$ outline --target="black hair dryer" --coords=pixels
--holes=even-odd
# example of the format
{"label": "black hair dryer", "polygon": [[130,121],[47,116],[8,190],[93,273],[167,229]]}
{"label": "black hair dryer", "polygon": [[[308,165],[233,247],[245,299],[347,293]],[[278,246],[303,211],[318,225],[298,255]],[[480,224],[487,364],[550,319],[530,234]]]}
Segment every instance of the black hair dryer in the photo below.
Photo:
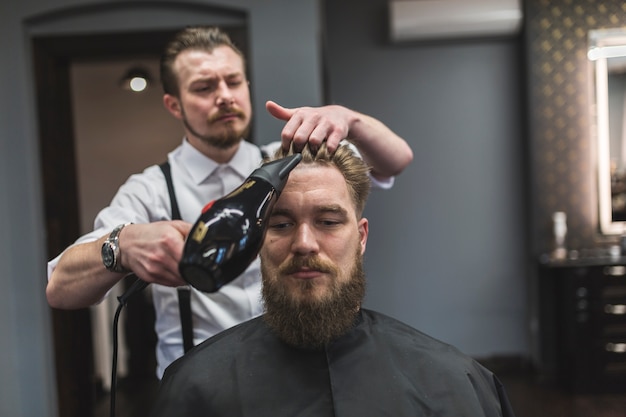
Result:
{"label": "black hair dryer", "polygon": [[264,240],[268,219],[272,209],[287,181],[289,174],[302,158],[301,154],[295,154],[281,159],[266,163],[257,169],[236,189],[227,195],[211,202],[204,207],[200,216],[192,228],[186,240],[182,258],[179,264],[179,270],[184,280],[196,289],[210,293],[218,291],[221,287],[238,277],[256,258]]}

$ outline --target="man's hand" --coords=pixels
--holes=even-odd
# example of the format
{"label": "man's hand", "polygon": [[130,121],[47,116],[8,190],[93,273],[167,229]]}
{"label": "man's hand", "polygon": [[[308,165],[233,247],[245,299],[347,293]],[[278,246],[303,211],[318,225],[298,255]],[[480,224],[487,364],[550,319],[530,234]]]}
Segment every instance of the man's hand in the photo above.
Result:
{"label": "man's hand", "polygon": [[354,119],[351,111],[343,107],[334,105],[315,108],[311,107],[285,108],[272,101],[266,101],[266,108],[271,115],[287,122],[281,133],[282,147],[288,150],[293,142],[295,151],[301,151],[308,141],[315,150],[326,140],[329,151],[334,152],[342,139],[347,139],[350,129],[350,124]]}
{"label": "man's hand", "polygon": [[120,237],[120,250],[122,254],[122,265],[131,270],[141,279],[147,282],[170,286],[177,286],[186,285],[179,272],[178,267],[183,252],[185,240],[192,226],[189,222],[177,221],[164,221],[145,224],[136,224],[127,226]]}
{"label": "man's hand", "polygon": [[308,141],[313,151],[326,141],[329,152],[334,152],[342,140],[347,140],[356,146],[364,160],[371,168],[372,176],[379,178],[386,178],[400,174],[413,158],[413,153],[407,142],[392,131],[380,121],[372,117],[339,105],[330,105],[319,107],[307,107],[289,108],[283,107],[272,101],[266,101],[266,108],[271,115],[286,122],[281,133],[282,148],[288,150],[293,143],[295,152],[301,151]]}

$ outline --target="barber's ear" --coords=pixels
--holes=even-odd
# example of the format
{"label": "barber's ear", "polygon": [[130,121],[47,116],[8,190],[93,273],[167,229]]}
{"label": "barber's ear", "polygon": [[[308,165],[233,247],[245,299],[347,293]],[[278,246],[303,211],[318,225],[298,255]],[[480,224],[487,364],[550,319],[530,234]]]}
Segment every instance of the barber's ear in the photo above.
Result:
{"label": "barber's ear", "polygon": [[163,102],[164,106],[174,117],[178,119],[182,119],[183,117],[181,109],[180,102],[178,98],[174,96],[166,93],[163,97]]}
{"label": "barber's ear", "polygon": [[365,218],[361,218],[358,223],[358,225],[361,247],[361,251],[362,255],[365,252],[368,235],[369,231],[368,224],[368,220]]}

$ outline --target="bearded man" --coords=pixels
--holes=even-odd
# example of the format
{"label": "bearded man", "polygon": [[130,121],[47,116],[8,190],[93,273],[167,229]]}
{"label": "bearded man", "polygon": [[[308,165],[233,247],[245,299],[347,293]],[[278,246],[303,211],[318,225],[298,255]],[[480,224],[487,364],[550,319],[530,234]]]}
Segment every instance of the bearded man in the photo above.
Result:
{"label": "bearded man", "polygon": [[370,185],[367,165],[343,144],[332,154],[324,144],[315,152],[305,145],[302,160],[291,173],[270,217],[266,236],[260,254],[265,311],[263,316],[248,321],[209,339],[172,364],[165,373],[151,416],[284,417],[302,416],[323,417],[437,416],[442,417],[510,417],[514,415],[502,385],[492,373],[453,347],[432,338],[394,319],[361,307],[365,291],[363,261],[369,230],[368,220],[362,216]]}

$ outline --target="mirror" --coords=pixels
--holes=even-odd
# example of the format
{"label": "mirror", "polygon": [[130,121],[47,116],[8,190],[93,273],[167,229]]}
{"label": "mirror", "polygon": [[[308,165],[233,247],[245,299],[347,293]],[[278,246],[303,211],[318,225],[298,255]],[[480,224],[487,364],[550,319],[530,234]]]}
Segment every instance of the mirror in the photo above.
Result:
{"label": "mirror", "polygon": [[621,234],[626,232],[626,67],[626,28],[593,30],[589,32],[588,58],[592,64],[593,71],[595,108],[594,123],[598,147],[597,152],[598,160],[597,169],[599,200],[599,215],[600,229],[603,234]]}

